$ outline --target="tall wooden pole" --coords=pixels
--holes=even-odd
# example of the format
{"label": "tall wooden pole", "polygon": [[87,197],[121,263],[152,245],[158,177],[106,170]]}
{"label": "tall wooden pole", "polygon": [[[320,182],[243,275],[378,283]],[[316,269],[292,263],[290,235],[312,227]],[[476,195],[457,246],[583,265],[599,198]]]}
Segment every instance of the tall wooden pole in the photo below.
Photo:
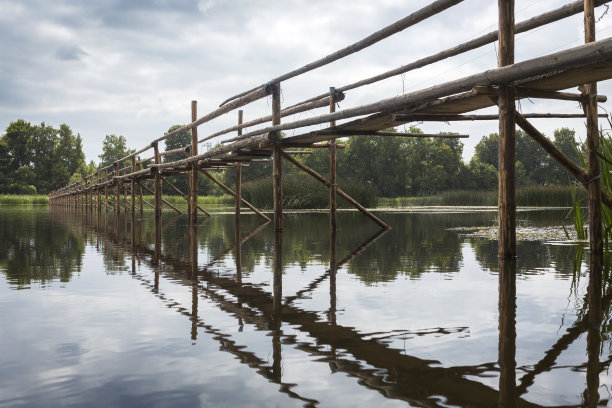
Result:
{"label": "tall wooden pole", "polygon": [[[161,255],[162,219],[162,183],[160,169],[157,169],[155,173],[154,180],[155,211],[155,261],[157,264]],[[161,156],[159,152],[158,143],[153,143],[154,153],[154,159],[156,164],[161,164]]]}
{"label": "tall wooden pole", "polygon": [[[143,189],[141,184],[139,183],[138,182],[139,192],[139,210],[141,218],[142,218],[143,214]],[[139,170],[142,170],[142,163],[140,162],[139,161],[138,166]],[[140,161],[140,157],[137,159]]]}
{"label": "tall wooden pole", "polygon": [[[115,211],[117,218],[120,216],[120,184],[118,180],[115,181],[116,184],[115,187]],[[117,161],[114,165],[115,169],[115,176],[119,177],[119,164]]]}
{"label": "tall wooden pole", "polygon": [[[336,140],[334,139],[329,140],[329,153],[330,157],[329,168],[329,178],[330,186],[329,190],[330,220],[330,229],[335,232],[337,228],[337,213],[336,209],[337,205],[337,189],[336,166]],[[330,87],[330,113],[335,113],[336,92],[334,87]],[[334,127],[336,125],[336,121],[330,121],[330,127]]]}
{"label": "tall wooden pole", "polygon": [[[236,166],[236,177],[235,200],[235,219],[236,223],[239,223],[240,219],[241,191],[242,164],[239,161]],[[243,122],[243,110],[238,110],[238,125],[241,125]],[[242,136],[242,129],[240,128],[237,132],[238,136]]]}
{"label": "tall wooden pole", "polygon": [[[514,119],[515,105],[514,99],[515,95],[513,87],[500,87],[498,103],[499,109],[499,138],[498,167],[499,192],[498,201],[499,224],[498,241],[498,256],[506,258],[516,256],[516,214],[515,191],[515,123]],[[514,64],[514,0],[498,0],[499,24],[499,67]]]}
{"label": "tall wooden pole", "polygon": [[[281,135],[279,130],[274,133],[274,141],[272,153],[273,165],[273,189],[274,211],[274,231],[282,231],[282,214],[283,210],[282,205],[282,173],[281,150],[280,141]],[[280,124],[280,114],[281,110],[280,97],[280,83],[273,84],[272,97],[272,126]]]}
{"label": "tall wooden pole", "polygon": [[[190,187],[191,193],[189,203],[189,223],[193,225],[197,225],[198,203],[198,164],[193,162],[190,177]],[[191,129],[192,139],[191,156],[198,156],[198,136],[197,125]],[[193,100],[191,103],[191,112],[192,122],[194,122],[198,119],[197,114],[197,101]]]}
{"label": "tall wooden pole", "polygon": [[[586,99],[583,106],[586,117],[587,137],[587,158],[589,179],[587,187],[588,191],[589,227],[589,235],[591,254],[595,256],[602,256],[603,252],[602,231],[602,223],[600,165],[599,150],[599,137],[596,95],[597,97],[597,83],[589,83],[584,86],[584,95]],[[594,0],[584,0],[584,13],[585,43],[595,42],[595,29]]]}
{"label": "tall wooden pole", "polygon": [[105,185],[104,185],[105,205],[105,214],[106,220],[108,217],[109,204],[108,199],[108,183],[107,185],[108,179],[108,170],[105,170],[104,177]]}

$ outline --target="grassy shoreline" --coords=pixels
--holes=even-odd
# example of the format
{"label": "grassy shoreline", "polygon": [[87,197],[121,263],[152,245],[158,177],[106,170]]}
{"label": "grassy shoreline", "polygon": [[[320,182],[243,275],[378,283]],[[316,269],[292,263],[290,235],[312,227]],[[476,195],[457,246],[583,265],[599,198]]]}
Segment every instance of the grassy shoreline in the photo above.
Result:
{"label": "grassy shoreline", "polygon": [[[497,191],[448,191],[434,196],[418,197],[402,197],[388,198],[382,197],[376,198],[375,204],[371,202],[365,205],[372,208],[398,208],[432,206],[497,206]],[[517,188],[516,193],[517,206],[540,207],[571,207],[573,203],[572,193],[576,189],[571,186],[533,186],[529,187]],[[48,195],[0,195],[0,205],[48,205]],[[235,199],[229,195],[219,196],[199,196],[198,201],[201,205],[228,206],[233,205]],[[186,201],[180,196],[165,195],[164,199],[176,206],[186,205]],[[313,208],[327,208],[327,196],[321,196]],[[154,203],[154,198],[151,194],[143,197],[149,203]],[[295,208],[309,208],[305,202]],[[261,203],[253,202],[256,206]]]}

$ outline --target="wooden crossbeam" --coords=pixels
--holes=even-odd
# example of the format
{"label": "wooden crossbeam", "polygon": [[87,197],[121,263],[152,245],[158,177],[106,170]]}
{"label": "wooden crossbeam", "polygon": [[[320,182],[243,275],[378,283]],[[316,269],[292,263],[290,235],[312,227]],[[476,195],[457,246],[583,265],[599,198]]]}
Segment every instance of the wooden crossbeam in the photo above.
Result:
{"label": "wooden crossbeam", "polygon": [[[395,122],[415,122],[438,121],[442,122],[463,121],[475,121],[498,120],[500,115],[494,114],[397,114],[392,116]],[[571,114],[549,113],[526,113],[521,115],[527,119],[561,118],[565,119],[578,118],[585,118],[585,114]],[[597,115],[603,118],[607,117],[606,113]]]}

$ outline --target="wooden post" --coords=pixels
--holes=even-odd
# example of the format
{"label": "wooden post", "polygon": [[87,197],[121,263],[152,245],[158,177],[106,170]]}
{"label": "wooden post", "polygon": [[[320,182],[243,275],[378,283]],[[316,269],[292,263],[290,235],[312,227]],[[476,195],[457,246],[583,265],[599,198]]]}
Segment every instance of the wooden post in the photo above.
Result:
{"label": "wooden post", "polygon": [[[281,135],[279,131],[275,131],[274,134],[274,141],[272,153],[273,165],[273,183],[274,217],[274,231],[282,231],[283,228],[282,223],[282,171],[281,152],[280,139]],[[280,124],[280,113],[281,109],[280,100],[280,83],[273,84],[272,97],[272,126]]]}
{"label": "wooden post", "polygon": [[[597,83],[589,83],[584,86],[584,93],[585,99],[583,106],[586,117],[587,137],[587,160],[589,179],[587,182],[588,196],[589,224],[589,237],[591,253],[597,256],[603,256],[602,227],[601,190],[599,148],[599,137],[596,95],[597,97]],[[584,0],[584,13],[585,43],[595,42],[595,29],[594,0]]]}
{"label": "wooden post", "polygon": [[[116,183],[115,188],[115,211],[117,218],[118,216],[119,218],[121,209],[120,208],[120,183],[117,179],[115,182]],[[115,169],[115,176],[119,177],[119,163],[117,162],[116,161],[114,165]]]}
{"label": "wooden post", "polygon": [[499,398],[498,407],[517,407],[517,401],[518,397],[516,387],[516,334],[516,259],[513,257],[499,257],[498,261],[499,271],[499,299],[498,303],[499,313],[499,325],[498,363],[500,368],[499,389]]}
{"label": "wooden post", "polygon": [[108,170],[105,170],[104,173],[104,179],[105,183],[104,187],[105,203],[105,217],[108,218],[109,203],[108,200]]}
{"label": "wooden post", "polygon": [[[236,177],[235,200],[235,219],[236,223],[239,223],[240,219],[241,190],[242,165],[239,161],[236,166]],[[243,110],[238,110],[238,125],[241,125],[243,122]],[[238,136],[242,136],[242,128],[239,128],[237,132]]]}
{"label": "wooden post", "polygon": [[[135,248],[135,236],[136,238],[135,229],[135,198],[136,200],[135,187],[136,189],[134,176],[132,176],[130,181],[131,205],[131,225],[130,229],[131,235],[131,249],[134,250]],[[131,162],[131,171],[133,174],[136,170],[136,157],[132,155]]]}
{"label": "wooden post", "polygon": [[[499,217],[498,248],[498,256],[503,257],[514,257],[516,253],[516,215],[515,192],[515,128],[514,115],[515,107],[514,96],[515,92],[511,86],[500,87],[498,102],[499,108],[499,133],[498,174],[499,185],[498,208]],[[514,63],[514,0],[498,0],[499,24],[499,58],[498,65],[502,67]]]}
{"label": "wooden post", "polygon": [[[190,187],[191,191],[189,203],[189,208],[190,212],[189,217],[189,223],[193,225],[197,225],[198,203],[198,165],[195,161],[192,166],[190,177]],[[198,138],[197,125],[191,129],[192,138],[191,153],[192,157],[198,155]],[[191,110],[192,122],[194,122],[198,119],[197,114],[197,101],[193,100],[191,103]]]}
{"label": "wooden post", "polygon": [[[160,169],[156,169],[154,180],[155,209],[155,262],[158,263],[161,255],[162,219],[162,183]],[[157,143],[153,143],[154,153],[154,159],[156,164],[161,164],[161,157]]]}
{"label": "wooden post", "polygon": [[[139,192],[139,208],[141,219],[143,215],[143,189],[141,184],[139,183],[138,182]],[[142,163],[139,162],[138,166],[139,170],[142,170]],[[140,157],[138,159],[140,162]]]}
{"label": "wooden post", "polygon": [[[335,232],[337,228],[337,214],[336,210],[337,204],[337,189],[336,166],[336,139],[331,139],[329,142],[329,153],[330,157],[329,168],[329,180],[330,184],[329,193],[330,217],[330,229]],[[330,113],[335,113],[336,92],[334,87],[330,87],[330,97],[329,95],[330,103]],[[330,127],[336,127],[336,120],[330,122]]]}
{"label": "wooden post", "polygon": [[336,296],[336,283],[337,267],[337,229],[331,229],[330,234],[330,279],[330,301],[329,318],[329,322],[334,325],[336,324],[336,307],[337,303]]}
{"label": "wooden post", "polygon": [[101,196],[101,189],[99,186],[101,184],[101,180],[102,176],[101,172],[97,172],[97,181],[98,187],[97,187],[96,191],[97,197],[97,210],[99,215],[101,212],[102,207]]}

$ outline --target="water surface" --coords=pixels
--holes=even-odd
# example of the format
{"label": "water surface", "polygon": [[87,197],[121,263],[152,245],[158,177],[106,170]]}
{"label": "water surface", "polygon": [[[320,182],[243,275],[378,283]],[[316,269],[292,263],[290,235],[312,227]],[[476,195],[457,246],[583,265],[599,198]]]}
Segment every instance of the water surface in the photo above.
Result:
{"label": "water surface", "polygon": [[[164,212],[161,251],[156,254],[153,214],[135,220],[55,208],[0,207],[0,303],[2,331],[0,345],[0,407],[59,406],[283,407],[298,406],[345,407],[399,406],[430,407],[492,407],[507,398],[515,398],[520,406],[547,407],[611,404],[609,296],[601,298],[602,318],[594,318],[588,306],[589,269],[576,261],[576,247],[538,242],[519,242],[516,266],[498,263],[496,241],[465,237],[450,228],[493,224],[497,213],[380,213],[393,230],[383,233],[366,218],[351,212],[339,213],[337,237],[330,237],[327,214],[286,214],[283,235],[275,235],[272,227],[245,213],[237,226],[232,215],[219,215],[199,222],[196,247],[191,246],[186,217]],[[519,222],[531,225],[560,225],[564,213],[558,211],[519,212]],[[500,268],[516,274],[516,282],[500,280]]]}

